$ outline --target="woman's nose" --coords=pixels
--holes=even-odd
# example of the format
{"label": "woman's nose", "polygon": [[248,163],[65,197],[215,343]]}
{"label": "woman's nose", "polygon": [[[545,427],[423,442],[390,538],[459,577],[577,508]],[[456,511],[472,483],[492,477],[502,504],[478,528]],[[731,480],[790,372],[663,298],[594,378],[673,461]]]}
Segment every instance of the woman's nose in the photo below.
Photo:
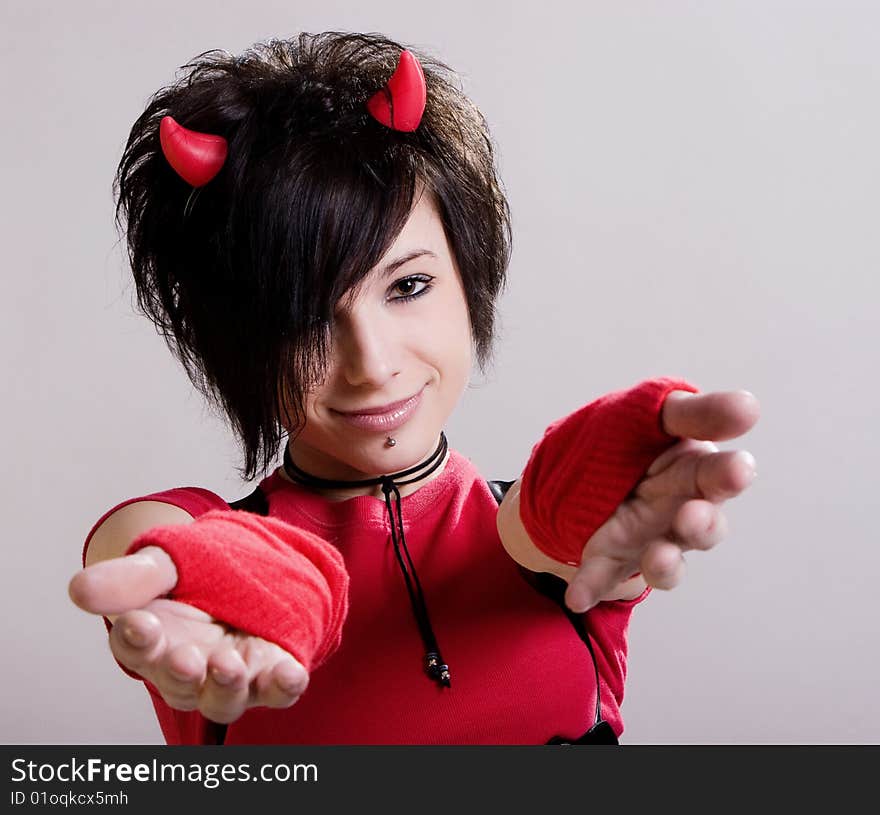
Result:
{"label": "woman's nose", "polygon": [[382,388],[390,377],[396,373],[395,364],[396,344],[390,327],[380,316],[363,314],[349,314],[344,320],[338,321],[339,365],[345,379],[352,386],[369,385],[376,388]]}

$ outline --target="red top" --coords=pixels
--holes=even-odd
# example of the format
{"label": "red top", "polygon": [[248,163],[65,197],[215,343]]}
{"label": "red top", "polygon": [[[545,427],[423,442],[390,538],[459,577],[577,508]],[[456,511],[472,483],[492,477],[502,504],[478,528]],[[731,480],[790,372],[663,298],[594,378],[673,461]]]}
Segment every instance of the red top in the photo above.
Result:
{"label": "red top", "polygon": [[[269,514],[323,537],[341,551],[350,577],[350,606],[339,649],[310,676],[310,684],[300,700],[289,709],[253,708],[227,727],[226,743],[374,744],[544,744],[553,736],[577,740],[593,723],[595,712],[595,676],[589,653],[560,607],[531,587],[503,548],[496,527],[497,502],[473,462],[452,449],[441,475],[400,500],[406,541],[417,570],[437,640],[451,672],[452,686],[446,689],[428,678],[423,669],[423,646],[392,546],[390,523],[383,498],[359,496],[335,503],[274,473],[260,482],[269,502]],[[635,600],[602,602],[585,614],[600,672],[602,714],[619,737],[624,729],[620,713],[626,669],[626,632],[633,607],[647,595],[648,590]],[[209,742],[209,725],[198,712],[172,711],[147,682],[165,739],[171,745]],[[88,535],[113,511],[134,500],[160,500],[180,507],[196,517],[211,509],[229,509],[225,500],[203,488],[182,487],[125,501],[105,513]]]}

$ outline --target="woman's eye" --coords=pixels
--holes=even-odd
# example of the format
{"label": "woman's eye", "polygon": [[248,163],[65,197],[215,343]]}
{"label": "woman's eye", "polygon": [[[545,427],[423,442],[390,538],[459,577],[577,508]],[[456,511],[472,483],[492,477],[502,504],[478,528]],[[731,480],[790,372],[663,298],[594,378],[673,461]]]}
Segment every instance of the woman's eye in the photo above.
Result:
{"label": "woman's eye", "polygon": [[[403,302],[411,300],[421,296],[431,289],[431,277],[414,276],[401,279],[391,288],[403,295],[392,299],[399,302]],[[418,287],[421,283],[421,288]]]}

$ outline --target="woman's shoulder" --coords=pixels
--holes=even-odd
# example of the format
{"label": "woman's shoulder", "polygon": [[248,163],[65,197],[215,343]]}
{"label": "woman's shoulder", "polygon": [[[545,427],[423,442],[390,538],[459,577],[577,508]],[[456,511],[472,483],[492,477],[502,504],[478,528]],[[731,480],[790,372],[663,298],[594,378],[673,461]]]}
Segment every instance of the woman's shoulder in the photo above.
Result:
{"label": "woman's shoulder", "polygon": [[142,502],[164,503],[183,509],[195,518],[213,509],[229,509],[229,503],[218,494],[206,488],[195,486],[180,486],[127,499],[113,507],[107,514],[114,512],[130,504]]}
{"label": "woman's shoulder", "polygon": [[155,526],[188,522],[213,509],[228,509],[229,505],[222,497],[208,489],[192,486],[182,486],[125,499],[103,513],[92,526],[85,539],[82,552],[83,565],[118,556],[125,550],[132,539],[140,532]]}

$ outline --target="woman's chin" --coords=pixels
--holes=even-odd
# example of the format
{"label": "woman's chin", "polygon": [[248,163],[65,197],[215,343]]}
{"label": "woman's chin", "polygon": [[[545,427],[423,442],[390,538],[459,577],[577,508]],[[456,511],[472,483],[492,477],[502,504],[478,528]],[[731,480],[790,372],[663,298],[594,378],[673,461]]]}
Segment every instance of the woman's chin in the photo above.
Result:
{"label": "woman's chin", "polygon": [[[372,476],[364,475],[363,478],[369,478],[392,472],[397,472],[417,466],[431,456],[436,450],[439,440],[439,430],[434,434],[412,434],[402,433],[383,435],[365,445],[361,449],[365,455],[358,457],[356,461],[343,459],[349,466],[362,472],[373,472]],[[388,443],[389,438],[394,440],[394,444]]]}

